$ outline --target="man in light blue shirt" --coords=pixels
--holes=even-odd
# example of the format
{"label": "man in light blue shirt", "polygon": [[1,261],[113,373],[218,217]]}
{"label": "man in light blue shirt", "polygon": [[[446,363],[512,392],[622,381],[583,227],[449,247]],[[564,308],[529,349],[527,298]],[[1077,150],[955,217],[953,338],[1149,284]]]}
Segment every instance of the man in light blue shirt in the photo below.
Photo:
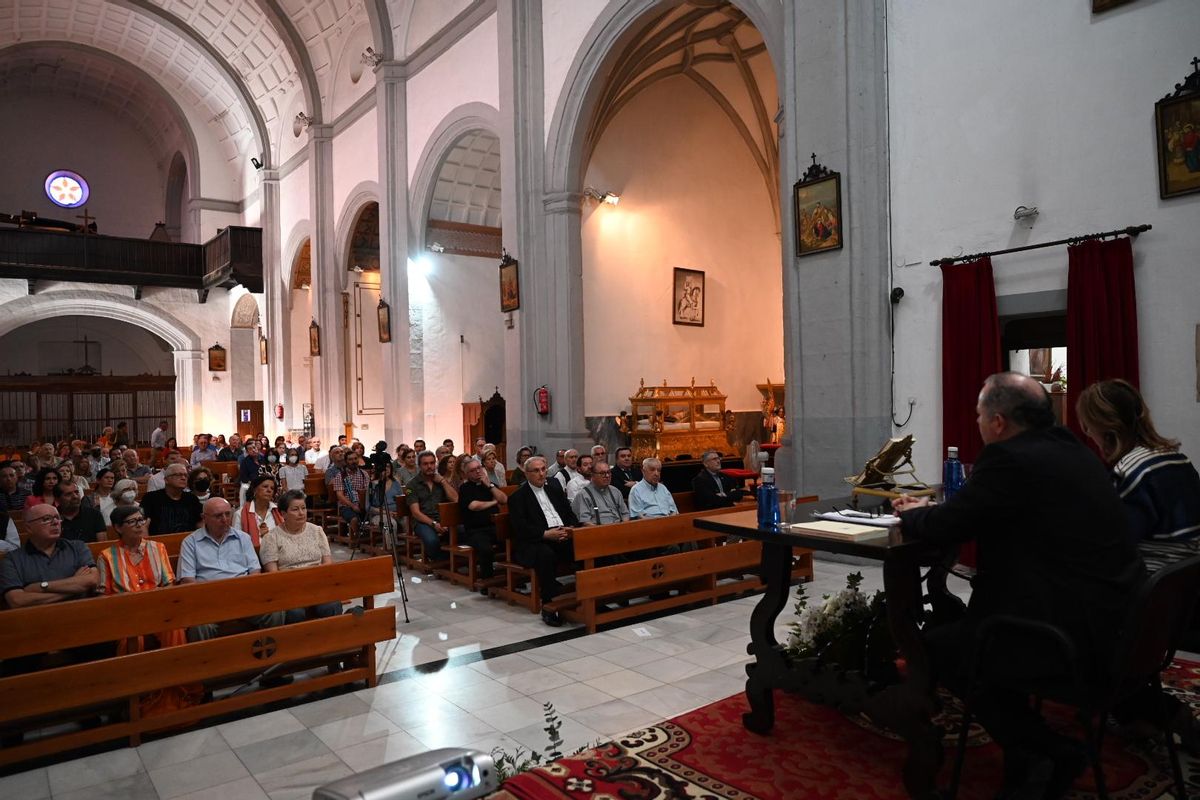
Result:
{"label": "man in light blue shirt", "polygon": [[628,506],[631,519],[641,519],[677,515],[679,511],[669,490],[660,484],[662,463],[658,458],[646,458],[642,463],[643,478],[630,489]]}
{"label": "man in light blue shirt", "polygon": [[[211,498],[203,505],[202,526],[182,542],[177,572],[179,583],[184,584],[220,580],[258,574],[262,568],[249,536],[233,527],[233,513],[230,504],[222,498]],[[189,641],[205,640],[236,631],[227,629],[230,623],[208,623],[189,628],[187,634]],[[247,625],[257,629],[282,625],[284,621],[284,610],[233,622],[235,628],[243,628]]]}

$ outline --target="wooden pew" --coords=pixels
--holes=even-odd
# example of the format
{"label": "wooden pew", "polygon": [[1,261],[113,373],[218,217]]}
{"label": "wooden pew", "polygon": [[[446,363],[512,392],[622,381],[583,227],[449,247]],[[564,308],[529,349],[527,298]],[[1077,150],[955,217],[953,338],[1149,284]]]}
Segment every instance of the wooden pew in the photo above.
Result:
{"label": "wooden pew", "polygon": [[[584,564],[575,574],[575,592],[557,598],[548,606],[570,619],[584,623],[592,634],[599,625],[698,602],[715,602],[722,597],[762,589],[757,573],[761,557],[761,543],[748,541],[727,543],[693,526],[695,519],[744,510],[736,507],[578,529],[574,539],[575,557]],[[690,542],[698,544],[695,550],[663,555],[658,554],[622,563],[599,565],[616,557]],[[812,551],[797,550],[797,562],[793,570],[794,577],[812,580]],[[627,606],[607,608],[603,601],[649,596],[653,599]],[[672,596],[667,592],[672,588],[678,592]]]}
{"label": "wooden pew", "polygon": [[[190,533],[181,533],[169,534],[147,537],[151,540],[162,543],[166,547],[173,569],[177,563],[183,541]],[[101,552],[117,543],[115,534],[110,527],[109,540],[87,543],[94,559],[98,558]],[[22,546],[27,539],[27,534],[22,533],[20,537]],[[0,551],[0,560],[7,554]]]}
{"label": "wooden pew", "polygon": [[[98,727],[49,735],[0,750],[0,767],[119,738],[137,747],[145,734],[340,685],[362,682],[376,686],[376,643],[395,637],[395,611],[390,607],[374,609],[374,596],[394,590],[394,572],[389,558],[370,558],[349,562],[115,596],[0,612],[0,654],[16,657],[123,639],[166,630],[361,597],[363,611],[79,664],[56,667],[0,680],[0,729],[38,729],[46,719],[75,709],[81,717],[114,706],[125,710]],[[346,667],[284,685],[220,695],[210,702],[142,718],[140,695],[181,684],[245,685],[268,668],[280,665],[273,674],[285,675],[321,664],[340,664]]]}

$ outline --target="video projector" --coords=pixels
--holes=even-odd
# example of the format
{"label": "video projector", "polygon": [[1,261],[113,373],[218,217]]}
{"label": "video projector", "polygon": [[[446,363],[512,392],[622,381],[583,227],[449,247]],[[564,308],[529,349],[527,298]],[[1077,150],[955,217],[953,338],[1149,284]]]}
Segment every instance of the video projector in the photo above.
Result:
{"label": "video projector", "polygon": [[338,780],[315,790],[312,800],[443,800],[447,798],[466,800],[483,797],[495,791],[499,784],[493,757],[479,751],[457,748],[445,748],[431,751],[397,761]]}

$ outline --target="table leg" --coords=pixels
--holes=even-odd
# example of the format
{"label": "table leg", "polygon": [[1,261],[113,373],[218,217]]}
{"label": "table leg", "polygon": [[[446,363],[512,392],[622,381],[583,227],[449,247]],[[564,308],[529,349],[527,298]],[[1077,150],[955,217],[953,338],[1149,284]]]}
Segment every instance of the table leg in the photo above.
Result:
{"label": "table leg", "polygon": [[774,623],[789,597],[792,549],[790,545],[763,542],[759,576],[765,585],[765,591],[752,613],[750,624],[751,642],[746,649],[756,660],[747,666],[746,695],[752,711],[743,715],[743,724],[750,731],[760,734],[767,734],[774,725],[774,690],[786,678],[788,667],[774,633]]}

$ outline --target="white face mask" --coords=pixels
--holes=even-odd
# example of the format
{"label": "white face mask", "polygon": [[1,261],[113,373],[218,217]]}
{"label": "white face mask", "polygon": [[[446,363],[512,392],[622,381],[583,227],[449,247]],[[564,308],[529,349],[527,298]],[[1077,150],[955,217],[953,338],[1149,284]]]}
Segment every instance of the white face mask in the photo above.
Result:
{"label": "white face mask", "polygon": [[277,456],[273,454],[272,454],[268,456],[268,461],[273,463],[277,461]]}
{"label": "white face mask", "polygon": [[297,463],[298,461],[298,457],[294,455],[288,457],[289,462],[293,464]]}
{"label": "white face mask", "polygon": [[128,503],[133,503],[136,498],[136,491],[128,490],[121,493],[120,497],[123,502]]}

